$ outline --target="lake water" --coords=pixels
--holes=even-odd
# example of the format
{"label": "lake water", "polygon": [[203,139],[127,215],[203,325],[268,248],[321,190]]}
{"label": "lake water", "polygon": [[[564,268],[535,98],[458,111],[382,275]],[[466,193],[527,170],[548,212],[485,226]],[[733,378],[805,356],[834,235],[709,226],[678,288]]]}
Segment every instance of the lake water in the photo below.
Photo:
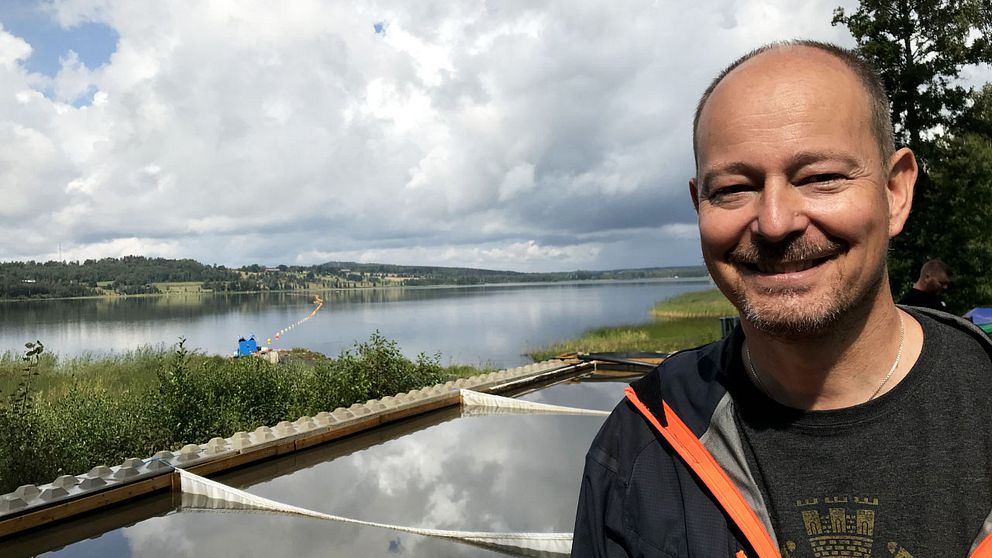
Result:
{"label": "lake water", "polygon": [[[568,532],[572,530],[584,455],[604,418],[588,416],[501,416],[461,417],[458,409],[448,409],[215,477],[219,481],[277,501],[352,518],[403,525],[458,530],[518,532]],[[67,558],[99,557],[285,556],[322,558],[332,556],[495,557],[499,554],[463,544],[381,529],[269,514],[176,511],[176,501],[169,495],[160,495],[0,542],[0,555],[13,557],[42,554]],[[580,380],[558,384],[521,397],[545,403],[609,410],[622,398],[623,381],[592,382]]]}
{"label": "lake water", "polygon": [[377,331],[396,341],[405,355],[441,353],[441,364],[489,364],[499,367],[512,367],[530,362],[523,354],[529,349],[576,336],[591,328],[645,322],[654,303],[681,293],[709,288],[710,282],[658,280],[637,282],[587,282],[443,288],[405,288],[324,292],[325,306],[312,318],[291,329],[277,341],[274,334],[306,317],[314,309],[310,293],[279,293],[226,295],[173,295],[160,297],[11,302],[0,303],[0,350],[23,352],[25,341],[42,340],[47,351],[66,356],[125,351],[144,346],[172,346],[180,336],[187,338],[186,347],[212,354],[233,354],[239,337],[255,334],[261,344],[271,337],[278,348],[302,347],[334,356]]}

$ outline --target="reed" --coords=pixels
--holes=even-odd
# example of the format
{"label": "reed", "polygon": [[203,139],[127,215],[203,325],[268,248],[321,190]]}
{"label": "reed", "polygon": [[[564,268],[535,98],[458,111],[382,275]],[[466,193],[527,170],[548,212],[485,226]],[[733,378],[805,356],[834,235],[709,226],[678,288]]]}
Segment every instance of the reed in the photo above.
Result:
{"label": "reed", "polygon": [[172,349],[144,349],[103,358],[88,356],[62,360],[45,352],[29,357],[8,353],[0,356],[0,430],[8,434],[0,438],[0,493],[10,492],[22,484],[48,482],[62,474],[80,474],[99,464],[118,463],[127,458],[147,456],[161,449],[177,449],[181,446],[289,420],[447,381],[453,377],[483,372],[466,367],[443,368],[439,356],[420,355],[412,360],[404,357],[396,343],[375,332],[367,341],[357,343],[333,360],[312,352],[276,365],[259,358],[232,359],[189,351],[182,340]]}
{"label": "reed", "polygon": [[545,360],[563,354],[579,352],[621,352],[644,351],[671,352],[704,344],[718,339],[720,335],[719,319],[711,318],[691,318],[669,319],[665,318],[639,325],[601,328],[588,331],[578,338],[557,343],[529,351],[526,354],[536,361]]}
{"label": "reed", "polygon": [[[111,390],[131,390],[149,386],[155,381],[155,371],[168,359],[170,351],[164,345],[159,347],[146,346],[134,350],[103,355],[87,354],[66,358],[50,353],[42,353],[35,371],[38,373],[33,384],[33,389],[48,398],[59,398],[66,386],[75,384],[77,380],[84,381],[94,387],[98,386]],[[22,356],[10,350],[0,355],[0,394],[9,393],[18,382],[18,373],[23,365]]]}
{"label": "reed", "polygon": [[657,303],[650,312],[655,319],[647,323],[627,326],[600,328],[588,331],[577,338],[530,350],[526,354],[536,361],[545,360],[560,355],[579,352],[632,352],[645,351],[670,352],[702,345],[719,339],[721,333],[719,317],[736,315],[736,310],[717,288],[708,290],[685,293]]}
{"label": "reed", "polygon": [[667,318],[695,318],[710,317],[733,316],[737,314],[737,310],[724,296],[717,288],[708,290],[692,292],[682,294],[660,302],[653,307],[651,312],[653,316]]}

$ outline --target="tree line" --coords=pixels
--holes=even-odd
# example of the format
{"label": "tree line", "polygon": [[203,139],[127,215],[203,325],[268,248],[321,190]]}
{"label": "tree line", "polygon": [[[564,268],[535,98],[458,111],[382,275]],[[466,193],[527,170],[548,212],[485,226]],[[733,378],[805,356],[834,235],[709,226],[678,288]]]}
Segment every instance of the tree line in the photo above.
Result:
{"label": "tree line", "polygon": [[82,262],[34,261],[0,263],[0,298],[41,298],[91,296],[109,293],[124,294],[142,294],[158,292],[154,283],[196,281],[231,281],[239,279],[239,274],[222,266],[211,266],[202,264],[191,259],[178,260],[137,256],[127,256],[120,258],[89,259]]}
{"label": "tree line", "polygon": [[253,264],[234,269],[218,265],[206,265],[191,259],[173,259],[128,256],[78,262],[0,262],[0,299],[54,298],[110,295],[158,294],[162,283],[198,283],[199,290],[217,292],[246,292],[391,286],[464,285],[517,282],[535,282],[673,277],[706,277],[706,270],[703,266],[600,271],[578,271],[554,273],[530,273],[464,268],[451,268],[431,266],[406,266],[349,262],[330,262],[313,266],[280,266],[270,267]]}

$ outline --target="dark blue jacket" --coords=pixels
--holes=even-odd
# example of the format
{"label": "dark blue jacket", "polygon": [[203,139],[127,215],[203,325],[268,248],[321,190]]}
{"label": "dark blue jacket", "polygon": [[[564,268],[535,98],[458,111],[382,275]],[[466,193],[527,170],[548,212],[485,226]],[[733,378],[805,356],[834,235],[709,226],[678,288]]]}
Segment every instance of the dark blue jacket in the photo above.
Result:
{"label": "dark blue jacket", "polygon": [[[627,389],[627,396],[605,422],[587,454],[575,526],[572,557],[780,558],[779,551],[763,497],[748,467],[734,415],[734,402],[727,390],[729,370],[743,370],[738,361],[744,333],[738,328],[725,340],[696,349],[677,353]],[[970,323],[944,313],[916,310],[950,326],[962,329],[978,338],[992,355],[992,342]],[[992,525],[987,525],[971,558],[992,558]]]}

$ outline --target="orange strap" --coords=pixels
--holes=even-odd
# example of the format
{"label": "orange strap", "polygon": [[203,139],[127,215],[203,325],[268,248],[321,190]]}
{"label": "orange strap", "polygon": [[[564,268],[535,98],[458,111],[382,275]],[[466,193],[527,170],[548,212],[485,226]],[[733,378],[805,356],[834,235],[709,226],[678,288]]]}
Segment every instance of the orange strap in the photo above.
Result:
{"label": "orange strap", "polygon": [[992,558],[992,535],[989,535],[981,541],[969,558]]}
{"label": "orange strap", "polygon": [[[757,553],[757,558],[781,558],[780,554],[765,527],[709,451],[700,443],[698,439],[663,400],[662,404],[668,426],[662,426],[658,420],[638,398],[632,387],[627,387],[625,391],[627,397],[662,435],[706,486]],[[744,556],[741,552],[737,552],[738,557]]]}

